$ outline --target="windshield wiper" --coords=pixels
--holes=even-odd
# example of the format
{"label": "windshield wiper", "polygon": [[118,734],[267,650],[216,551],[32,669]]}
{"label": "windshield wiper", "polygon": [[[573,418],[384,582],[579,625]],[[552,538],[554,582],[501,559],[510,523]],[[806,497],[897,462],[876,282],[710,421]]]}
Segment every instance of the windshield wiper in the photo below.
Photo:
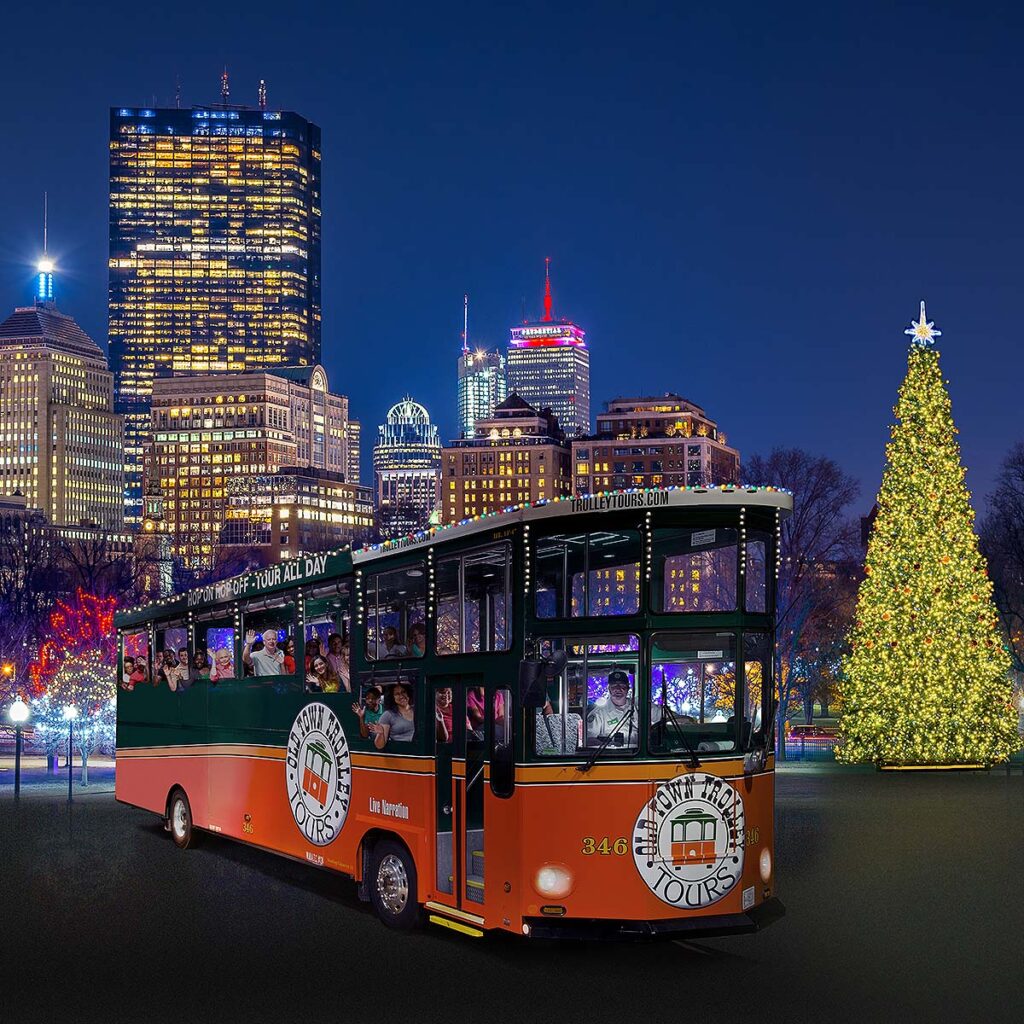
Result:
{"label": "windshield wiper", "polygon": [[628,742],[629,730],[636,708],[636,703],[632,701],[629,712],[620,727],[614,732],[610,732],[598,747],[595,749],[583,766],[577,766],[577,771],[585,773],[592,769],[597,760],[610,743],[614,736],[620,733],[622,724],[626,726],[626,738]]}
{"label": "windshield wiper", "polygon": [[674,729],[679,739],[682,746],[690,755],[689,767],[696,769],[702,766],[698,757],[696,749],[688,740],[680,724],[678,716],[674,710],[669,704],[664,704],[662,708],[663,719],[667,719]]}

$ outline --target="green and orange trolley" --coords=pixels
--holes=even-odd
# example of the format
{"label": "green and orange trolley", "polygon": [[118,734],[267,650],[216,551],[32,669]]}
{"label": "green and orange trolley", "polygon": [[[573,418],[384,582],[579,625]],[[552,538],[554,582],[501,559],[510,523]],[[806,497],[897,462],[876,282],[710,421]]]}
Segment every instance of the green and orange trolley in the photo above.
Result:
{"label": "green and orange trolley", "polygon": [[779,523],[791,511],[791,496],[775,488],[638,489],[537,503],[362,549],[311,554],[120,613],[116,799],[161,815],[176,844],[188,848],[199,831],[215,833],[352,877],[386,925],[406,928],[425,920],[472,936],[499,929],[530,937],[719,934],[755,930],[781,914],[774,874],[774,605]]}

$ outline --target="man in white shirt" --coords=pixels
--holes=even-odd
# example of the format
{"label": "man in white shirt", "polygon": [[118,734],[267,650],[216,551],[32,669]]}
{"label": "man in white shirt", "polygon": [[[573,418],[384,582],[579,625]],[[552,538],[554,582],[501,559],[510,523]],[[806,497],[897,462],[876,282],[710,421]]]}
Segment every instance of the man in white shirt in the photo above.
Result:
{"label": "man in white shirt", "polygon": [[281,675],[283,670],[284,653],[277,646],[277,632],[273,630],[267,630],[262,634],[263,650],[252,651],[252,647],[257,637],[257,633],[253,630],[247,630],[241,658],[245,664],[253,668],[255,675],[260,676]]}
{"label": "man in white shirt", "polygon": [[638,717],[630,692],[630,682],[628,674],[620,669],[613,669],[608,676],[608,697],[590,707],[587,716],[587,746],[598,746],[611,736],[610,745],[636,748],[638,740]]}

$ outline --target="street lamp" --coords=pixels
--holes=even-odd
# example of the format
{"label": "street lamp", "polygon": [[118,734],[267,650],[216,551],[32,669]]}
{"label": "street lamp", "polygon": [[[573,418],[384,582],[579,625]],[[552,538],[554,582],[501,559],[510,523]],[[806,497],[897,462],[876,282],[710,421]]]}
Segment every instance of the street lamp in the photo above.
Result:
{"label": "street lamp", "polygon": [[72,779],[72,760],[73,726],[74,722],[78,715],[78,709],[76,705],[72,704],[67,704],[63,710],[63,717],[69,722],[68,757],[68,803],[73,802]]}
{"label": "street lamp", "polygon": [[14,723],[16,736],[15,759],[14,794],[17,800],[20,796],[22,739],[22,728],[29,715],[29,707],[18,694],[8,713],[10,720]]}

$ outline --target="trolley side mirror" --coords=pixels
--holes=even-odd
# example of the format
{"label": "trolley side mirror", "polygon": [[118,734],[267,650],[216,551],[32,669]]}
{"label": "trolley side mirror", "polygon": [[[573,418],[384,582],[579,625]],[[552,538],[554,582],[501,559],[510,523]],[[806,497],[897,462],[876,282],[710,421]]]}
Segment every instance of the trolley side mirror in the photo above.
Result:
{"label": "trolley side mirror", "polygon": [[543,662],[532,659],[523,659],[519,665],[519,695],[521,705],[525,708],[542,708],[546,699],[546,692],[544,668]]}
{"label": "trolley side mirror", "polygon": [[566,652],[560,649],[545,658],[527,658],[520,661],[519,674],[519,686],[520,702],[524,708],[542,708],[547,701],[547,685],[550,680],[559,676],[565,668],[568,660]]}

